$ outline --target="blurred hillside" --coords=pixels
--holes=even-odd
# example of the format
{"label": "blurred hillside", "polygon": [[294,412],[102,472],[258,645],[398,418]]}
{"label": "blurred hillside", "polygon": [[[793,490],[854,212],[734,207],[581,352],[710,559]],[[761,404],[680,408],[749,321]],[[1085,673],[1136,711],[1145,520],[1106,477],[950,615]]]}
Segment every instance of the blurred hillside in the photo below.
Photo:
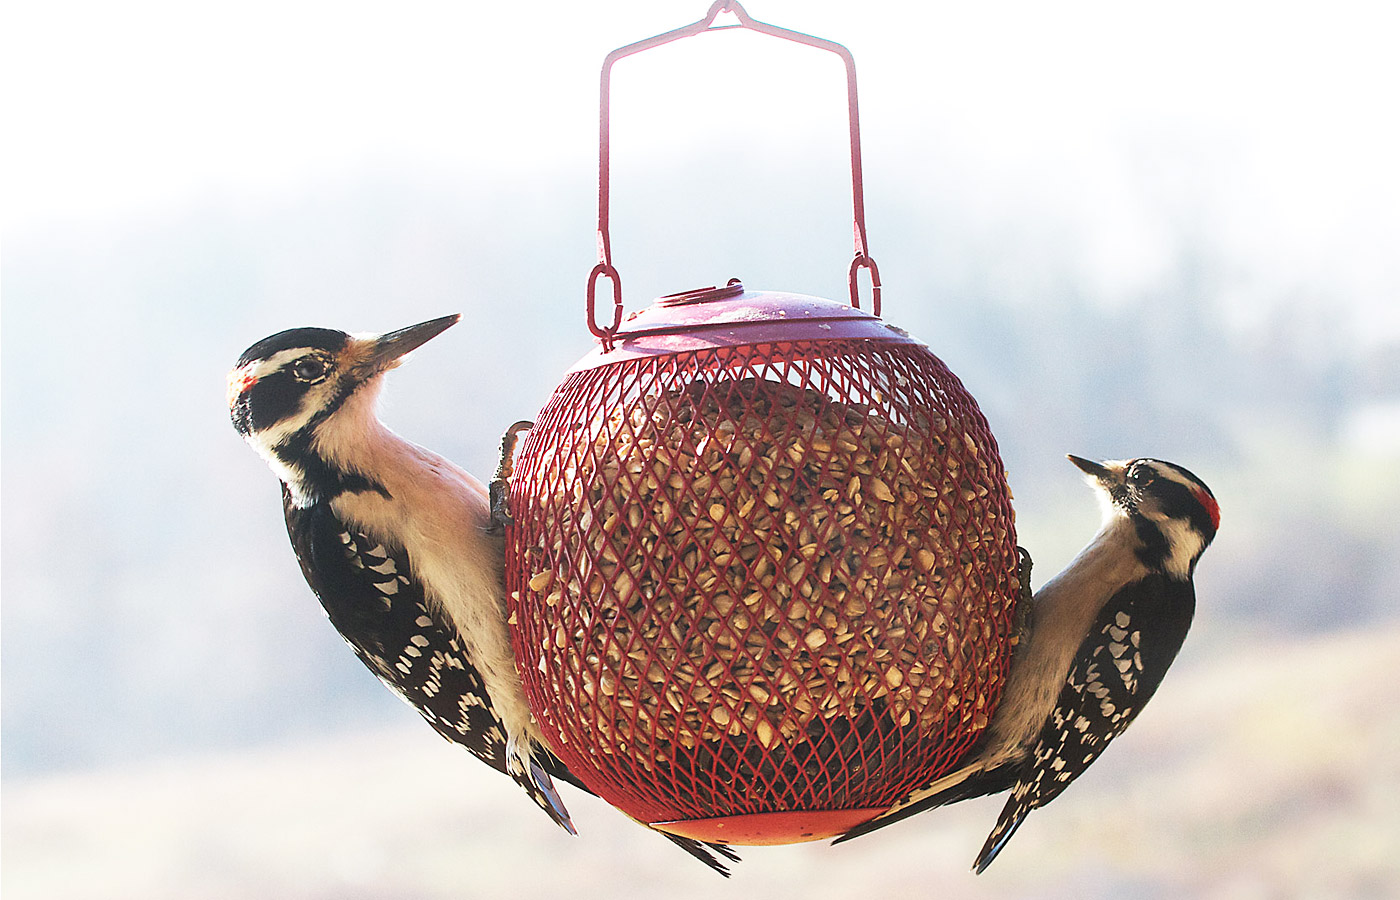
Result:
{"label": "blurred hillside", "polygon": [[1187,673],[1172,673],[1159,697],[1104,757],[1056,802],[1032,814],[993,866],[977,877],[968,868],[1001,807],[1000,798],[985,798],[930,812],[836,848],[820,842],[789,847],[746,847],[729,883],[594,799],[565,792],[580,835],[566,836],[521,797],[513,784],[419,727],[324,739],[248,753],[195,756],[174,764],[126,767],[103,774],[49,776],[6,788],[4,895],[62,900],[207,900],[260,897],[306,900],[546,898],[917,897],[1094,900],[1098,898],[1298,898],[1380,900],[1400,894],[1400,814],[1392,801],[1400,790],[1400,712],[1387,693],[1400,647],[1400,631],[1393,626],[1364,635],[1261,643]]}

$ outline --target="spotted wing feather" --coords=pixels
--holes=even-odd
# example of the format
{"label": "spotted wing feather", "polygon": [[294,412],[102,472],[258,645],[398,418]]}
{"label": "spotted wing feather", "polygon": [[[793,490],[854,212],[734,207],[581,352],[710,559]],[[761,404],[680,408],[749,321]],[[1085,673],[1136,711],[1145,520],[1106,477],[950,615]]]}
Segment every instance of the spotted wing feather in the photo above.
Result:
{"label": "spotted wing feather", "polygon": [[1146,580],[1116,593],[1104,606],[1074,660],[1056,704],[1011,791],[1011,795],[975,864],[978,873],[989,865],[1030,811],[1051,801],[1092,764],[1112,740],[1123,733],[1153,695],[1182,646],[1194,613],[1194,591],[1190,582],[1153,574]]}
{"label": "spotted wing feather", "polygon": [[[301,510],[284,498],[288,531],[305,576],[334,625],[366,666],[417,710],[440,735],[463,746],[480,759],[516,780],[561,826],[572,832],[567,813],[552,786],[551,776],[593,794],[554,754],[537,747],[538,770],[533,780],[519,777],[508,770],[505,732],[479,674],[452,631],[424,598],[422,586],[412,579],[406,552],[384,546],[340,522],[325,503]],[[738,857],[724,844],[704,842],[664,833],[676,845],[727,878],[729,871],[723,860],[738,861]]]}
{"label": "spotted wing feather", "polygon": [[574,830],[546,772],[516,772],[509,765],[506,732],[478,670],[450,625],[426,601],[422,586],[413,577],[409,558],[403,549],[387,546],[340,522],[326,502],[297,508],[284,493],[284,506],[289,534],[305,578],[321,602],[332,623],[370,670],[419,712],[437,732],[516,781],[562,828]]}

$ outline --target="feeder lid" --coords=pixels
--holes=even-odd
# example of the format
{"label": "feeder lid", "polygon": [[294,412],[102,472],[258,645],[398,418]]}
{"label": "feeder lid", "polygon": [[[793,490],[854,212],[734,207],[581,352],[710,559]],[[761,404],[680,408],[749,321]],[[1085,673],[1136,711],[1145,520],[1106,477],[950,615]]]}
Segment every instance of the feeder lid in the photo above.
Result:
{"label": "feeder lid", "polygon": [[746,290],[738,279],[732,279],[726,286],[701,288],[659,297],[649,307],[628,315],[615,335],[612,350],[600,347],[583,358],[571,371],[581,371],[636,357],[664,355],[701,349],[794,340],[873,340],[889,343],[921,344],[898,327],[849,304],[803,294]]}

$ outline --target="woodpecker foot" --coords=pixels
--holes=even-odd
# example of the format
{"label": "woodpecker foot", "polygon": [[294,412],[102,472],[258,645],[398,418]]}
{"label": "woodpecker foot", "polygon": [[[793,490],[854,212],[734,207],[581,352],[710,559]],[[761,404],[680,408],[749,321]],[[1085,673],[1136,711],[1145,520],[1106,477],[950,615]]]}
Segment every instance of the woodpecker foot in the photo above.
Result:
{"label": "woodpecker foot", "polygon": [[509,481],[498,479],[491,482],[488,487],[489,507],[489,516],[484,531],[489,535],[500,535],[504,533],[505,527],[513,522],[509,509]]}
{"label": "woodpecker foot", "polygon": [[1013,638],[1018,652],[1027,645],[1030,631],[1033,626],[1031,619],[1033,612],[1031,580],[1032,570],[1032,560],[1028,550],[1018,546],[1018,579],[1020,583],[1020,591],[1017,604],[1013,614]]}
{"label": "woodpecker foot", "polygon": [[1019,599],[1022,604],[1029,604],[1033,595],[1031,587],[1032,559],[1027,549],[1017,546],[1018,558],[1018,579],[1020,583],[1020,595]]}
{"label": "woodpecker foot", "polygon": [[508,428],[502,438],[501,445],[501,456],[495,478],[488,486],[489,518],[484,530],[488,535],[503,535],[506,526],[514,522],[509,509],[510,478],[513,473],[514,452],[519,433],[531,429],[535,423],[523,420],[515,423]]}

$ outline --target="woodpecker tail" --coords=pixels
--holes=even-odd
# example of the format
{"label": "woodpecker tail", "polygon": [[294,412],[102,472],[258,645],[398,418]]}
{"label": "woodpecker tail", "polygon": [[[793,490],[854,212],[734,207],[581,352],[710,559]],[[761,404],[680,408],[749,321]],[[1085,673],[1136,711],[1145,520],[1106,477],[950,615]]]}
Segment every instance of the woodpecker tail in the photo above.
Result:
{"label": "woodpecker tail", "polygon": [[530,762],[530,769],[534,790],[529,790],[534,801],[543,808],[557,824],[569,833],[576,836],[577,832],[571,821],[570,815],[559,796],[551,778],[532,758]]}
{"label": "woodpecker tail", "polygon": [[1004,808],[995,826],[989,835],[973,866],[975,873],[980,874],[988,867],[1002,850],[1029,813],[1032,807],[1020,802],[1014,795]]}
{"label": "woodpecker tail", "polygon": [[1016,782],[1011,767],[1004,761],[977,760],[938,779],[926,786],[911,793],[888,810],[873,818],[854,827],[832,841],[833,845],[864,835],[930,809],[1006,790]]}
{"label": "woodpecker tail", "polygon": [[539,806],[562,828],[571,834],[577,834],[567,810],[558,794],[550,775],[534,758],[533,744],[529,739],[517,740],[514,735],[507,740],[506,755],[506,769],[509,776],[524,788],[534,802]]}
{"label": "woodpecker tail", "polygon": [[[729,846],[721,843],[704,842],[654,829],[699,861],[726,878],[731,874],[727,862],[739,862],[740,858]],[[596,794],[572,773],[556,755],[546,749],[538,748],[537,754],[541,764],[552,777],[572,785],[585,793]],[[647,824],[633,818],[640,826],[651,828]]]}
{"label": "woodpecker tail", "polygon": [[717,857],[736,863],[741,859],[728,845],[701,841],[676,835],[662,831],[661,833],[679,847],[724,877],[729,878],[731,873],[727,865]]}

